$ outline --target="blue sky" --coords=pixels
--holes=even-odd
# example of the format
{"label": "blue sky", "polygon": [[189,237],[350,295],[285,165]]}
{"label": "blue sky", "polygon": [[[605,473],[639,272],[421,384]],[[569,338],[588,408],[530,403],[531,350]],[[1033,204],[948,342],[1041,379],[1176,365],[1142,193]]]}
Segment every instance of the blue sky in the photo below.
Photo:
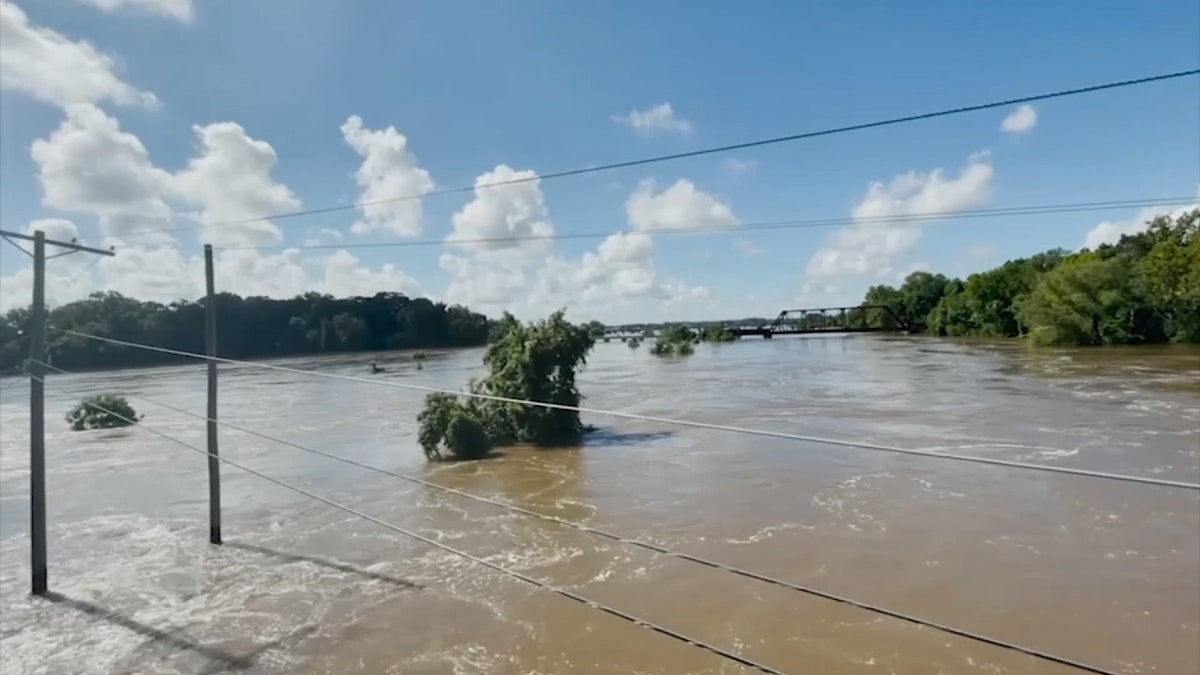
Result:
{"label": "blue sky", "polygon": [[[500,165],[539,174],[1178,70],[1200,67],[1200,5],[1193,0],[969,3],[944,1],[783,3],[681,2],[418,2],[295,0],[4,0],[6,22],[20,10],[23,30],[52,31],[72,43],[86,41],[114,60],[111,72],[131,89],[155,96],[157,106],[112,100],[84,82],[65,82],[84,93],[38,93],[38,70],[55,62],[13,59],[21,44],[5,25],[6,75],[0,113],[0,224],[23,231],[34,219],[66,219],[86,242],[117,244],[118,257],[86,269],[73,256],[51,271],[51,297],[61,302],[104,286],[155,299],[193,294],[202,282],[189,260],[218,221],[270,215],[253,208],[282,205],[316,208],[352,203],[364,195],[354,176],[363,163],[339,128],[354,114],[368,131],[394,127],[437,189],[468,186]],[[657,200],[638,222],[683,228],[690,222],[666,222],[682,212],[720,223],[839,218],[947,203],[954,208],[993,208],[1195,195],[1200,184],[1200,78],[1192,78],[1035,104],[1036,123],[1022,134],[1001,131],[1004,109],[540,183],[542,212],[529,216],[561,234],[636,230],[626,203],[641,182]],[[443,246],[349,249],[358,262],[327,260],[337,249],[280,256],[278,249],[321,238],[320,229],[343,230],[342,244],[400,240],[394,231],[348,232],[360,214],[352,210],[275,221],[283,238],[273,247],[238,253],[218,280],[228,291],[286,294],[308,287],[332,291],[419,290],[437,297],[528,315],[566,304],[576,317],[626,320],[736,316],[858,300],[867,284],[889,282],[918,265],[958,276],[1053,246],[1078,247],[1103,220],[1117,233],[1143,210],[1129,210],[910,224],[894,232],[858,227],[674,235],[616,241],[603,253],[600,239],[558,241],[550,251],[457,250]],[[62,125],[66,104],[90,101],[143,144],[155,171],[179,175],[199,152],[195,126],[234,121],[242,131],[237,143],[266,142],[278,157],[265,184],[234,176],[240,157],[229,145],[227,170],[202,173],[167,197],[174,240],[146,249],[147,237],[103,238],[117,232],[113,208],[126,217],[138,209],[80,198],[77,183],[47,189],[44,180],[92,180],[90,194],[124,194],[87,170],[102,164],[54,155],[62,170],[42,179],[30,146]],[[444,238],[473,194],[422,198],[420,240]],[[0,262],[0,296],[9,307],[28,297],[24,256],[5,244]],[[643,133],[613,117],[667,103],[689,131]],[[526,213],[538,196],[524,192],[473,212],[476,219]],[[407,183],[381,172],[379,190]],[[872,182],[884,183],[873,204],[863,205]],[[677,196],[701,210],[672,210]],[[663,193],[682,178],[693,190]]]}

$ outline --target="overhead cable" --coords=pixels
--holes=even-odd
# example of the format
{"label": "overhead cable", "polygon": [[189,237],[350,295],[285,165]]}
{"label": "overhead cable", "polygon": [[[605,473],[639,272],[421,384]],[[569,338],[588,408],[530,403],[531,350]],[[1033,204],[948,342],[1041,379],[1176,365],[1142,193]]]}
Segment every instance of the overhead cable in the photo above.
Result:
{"label": "overhead cable", "polygon": [[[543,581],[452,547],[436,540],[375,517],[302,487],[297,486],[200,448],[89,400],[84,405],[139,427],[166,440],[277,485],[384,528],[519,580],[525,583],[570,599],[589,607],[702,649],[716,655],[762,672],[774,675],[786,675],[782,671],[757,662],[726,649],[686,635],[593,600],[567,589]],[[30,375],[33,380],[45,381],[35,376]]]}
{"label": "overhead cable", "polygon": [[[732,225],[685,228],[659,228],[626,231],[630,234],[655,235],[688,235],[712,233],[805,229],[857,225],[886,225],[932,221],[1088,212],[1159,206],[1183,206],[1197,202],[1195,197],[1183,197],[1099,202],[936,212],[875,217],[778,220]],[[254,250],[308,250],[388,248],[480,244],[546,240],[551,241],[604,238],[613,235],[614,231],[593,231],[581,233],[557,233],[545,235],[518,235],[503,237],[474,237],[449,239],[391,240],[377,242],[292,245],[220,247],[222,251]]]}
{"label": "overhead cable", "polygon": [[240,225],[272,220],[279,220],[351,210],[378,205],[445,195],[466,193],[510,185],[549,180],[728,152],[913,122],[961,114],[1148,84],[1199,75],[1200,67],[1185,70],[1023,96],[917,114],[896,117],[738,143],[611,163],[589,165],[584,167],[485,183],[404,195],[392,198],[365,201],[275,214],[252,218],[229,220],[210,224],[214,226]]}
{"label": "overhead cable", "polygon": [[826,445],[992,465],[1020,469],[1200,491],[1200,484],[1152,477],[1112,473],[1085,469],[899,447],[878,444],[716,424],[689,420],[683,420],[506,397],[474,392],[468,392],[334,373],[306,370],[266,363],[238,360],[142,344],[50,326],[51,330],[74,336],[132,348],[177,356],[301,375],[356,382],[429,393],[445,394],[511,404],[524,405],[639,421],[814,443]]}
{"label": "overhead cable", "polygon": [[[690,554],[676,551],[648,542],[613,533],[599,528],[541,513],[513,504],[475,494],[355,460],[351,458],[320,450],[224,421],[145,397],[129,396],[135,399],[197,419],[207,421],[261,439],[435,490],[563,526],[665,556],[690,562],[831,601],[966,639],[1099,675],[1118,675],[1111,671],[1039,650],[882,607]],[[71,374],[66,370],[43,363],[42,365],[63,374]]]}

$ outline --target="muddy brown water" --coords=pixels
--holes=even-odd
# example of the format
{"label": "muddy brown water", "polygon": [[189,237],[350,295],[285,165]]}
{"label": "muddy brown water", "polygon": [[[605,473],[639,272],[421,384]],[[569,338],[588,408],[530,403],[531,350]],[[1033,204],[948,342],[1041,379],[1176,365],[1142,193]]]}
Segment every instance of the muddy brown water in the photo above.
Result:
{"label": "muddy brown water", "polygon": [[[589,416],[600,429],[582,449],[551,451],[516,448],[489,462],[429,466],[416,446],[414,420],[422,394],[390,387],[291,375],[249,367],[222,367],[221,412],[226,421],[458,489],[1123,673],[1196,673],[1200,667],[1200,494],[1164,488]],[[48,439],[51,586],[64,597],[55,603],[28,597],[27,385],[7,379],[0,390],[0,665],[2,673],[753,673],[702,650],[480,567],[227,467],[223,472],[226,547],[208,546],[205,458],[140,429],[72,434],[60,416],[86,394],[118,391],[204,412],[204,368],[192,366],[50,377]],[[1016,345],[873,336],[829,337],[703,345],[685,361],[662,360],[619,343],[599,344],[579,384],[592,408],[1190,481],[1200,481],[1200,350],[1187,348],[1030,351]],[[461,550],[790,673],[853,674],[1022,673],[1056,675],[1078,671],[443,493],[225,430],[222,455]],[[420,371],[402,354],[296,359],[277,363],[398,383],[457,388],[479,372],[480,351],[433,353]],[[147,426],[203,448],[204,422],[133,400]],[[372,359],[390,367],[385,375],[369,375]]]}

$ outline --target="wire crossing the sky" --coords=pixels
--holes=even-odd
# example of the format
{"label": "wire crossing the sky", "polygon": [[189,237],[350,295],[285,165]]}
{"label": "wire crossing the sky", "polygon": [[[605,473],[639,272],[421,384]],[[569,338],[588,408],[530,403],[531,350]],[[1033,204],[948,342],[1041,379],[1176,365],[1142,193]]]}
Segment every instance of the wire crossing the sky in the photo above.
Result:
{"label": "wire crossing the sky", "polygon": [[[697,227],[682,229],[660,228],[630,231],[630,234],[656,235],[679,235],[730,232],[787,230],[832,227],[856,224],[894,224],[965,219],[1088,212],[1157,206],[1185,206],[1197,202],[1197,197],[1151,198],[1139,200],[1111,201],[937,212],[856,218],[797,219],[768,221],[735,225]],[[391,240],[381,242],[324,244],[218,247],[225,251],[250,250],[299,250],[356,249],[433,246],[514,242],[519,241],[598,239],[612,236],[612,231],[594,231],[582,233],[557,233],[546,235],[518,235],[502,237],[478,237],[457,239]]]}
{"label": "wire crossing the sky", "polygon": [[[87,406],[141,428],[166,440],[255,476],[259,478],[400,534],[514,578],[525,583],[570,599],[584,605],[705,650],[716,655],[770,675],[787,675],[782,671],[757,662],[726,649],[686,635],[593,600],[567,589],[543,581],[455,548],[416,532],[398,526],[306,489],[276,478],[226,458],[218,456],[175,437],[90,401],[84,401]],[[41,378],[31,375],[31,379],[45,382]],[[1118,675],[1101,671],[1092,671],[1108,675]]]}
{"label": "wire crossing the sky", "polygon": [[896,125],[1016,105],[1142,85],[1200,75],[1200,67],[1192,69],[1024,96],[922,113],[750,141],[683,152],[597,165],[487,183],[398,196],[393,198],[373,200],[211,223],[211,228],[332,213],[365,207],[445,195],[469,193],[474,191],[537,181],[543,181],[709,155]]}
{"label": "wire crossing the sky", "polygon": [[363,383],[415,391],[453,395],[497,402],[540,407],[631,420],[814,443],[833,446],[983,464],[1028,470],[1199,491],[1200,484],[1152,477],[1121,474],[1068,467],[892,446],[878,444],[716,424],[597,409],[539,401],[517,399],[489,394],[454,390],[334,373],[307,370],[265,363],[231,359],[148,345],[111,338],[50,326],[49,328],[65,334],[121,346],[213,362],[244,366],[294,374]]}
{"label": "wire crossing the sky", "polygon": [[[479,495],[379,467],[266,434],[155,400],[139,396],[130,397],[197,419],[206,421],[271,442],[418,485],[570,528],[669,557],[690,562],[849,606],[937,631],[1099,675],[1117,675],[1111,671],[1039,650],[882,607],[697,556],[672,550],[646,541],[635,539],[584,524],[567,520],[512,504]],[[71,374],[66,370],[45,363],[41,365],[63,374]]]}

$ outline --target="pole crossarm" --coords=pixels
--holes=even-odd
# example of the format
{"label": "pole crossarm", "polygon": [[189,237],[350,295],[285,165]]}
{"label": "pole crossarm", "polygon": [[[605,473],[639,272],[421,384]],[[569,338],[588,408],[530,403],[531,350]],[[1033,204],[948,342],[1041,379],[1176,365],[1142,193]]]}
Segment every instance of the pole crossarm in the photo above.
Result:
{"label": "pole crossarm", "polygon": [[[67,242],[43,238],[44,244],[69,249],[74,252],[76,251],[92,253],[111,257],[115,255],[114,246],[107,249],[103,249],[79,244],[75,241]],[[0,237],[24,240],[33,242],[36,241],[36,235],[30,235],[22,233],[5,230],[0,230]]]}

